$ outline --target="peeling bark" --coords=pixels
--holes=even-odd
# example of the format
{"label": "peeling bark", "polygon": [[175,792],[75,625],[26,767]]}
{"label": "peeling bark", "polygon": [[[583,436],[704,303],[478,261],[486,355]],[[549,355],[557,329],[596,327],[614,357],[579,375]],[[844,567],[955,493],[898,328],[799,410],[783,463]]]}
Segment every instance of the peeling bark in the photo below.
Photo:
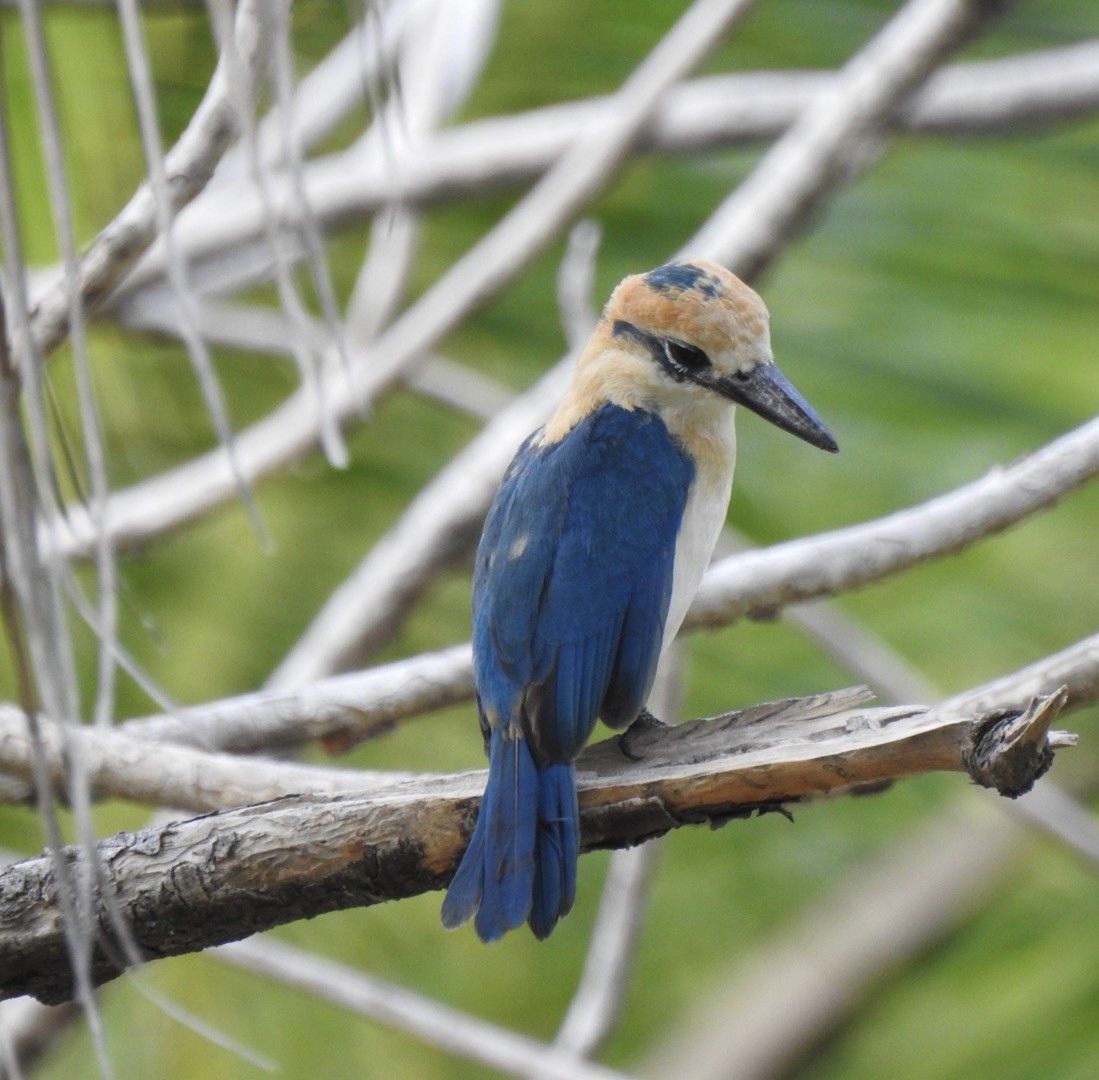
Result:
{"label": "peeling bark", "polygon": [[[118,835],[98,845],[97,943],[91,972],[96,983],[108,982],[126,968],[128,951],[111,918],[112,907],[123,915],[133,945],[145,961],[195,951],[298,919],[406,897],[445,886],[471,831],[484,783],[484,772],[418,779],[362,794],[292,796]],[[911,775],[940,770],[967,772],[978,782],[1016,795],[1046,769],[1053,749],[1072,740],[1048,729],[1065,700],[1059,691],[1012,713],[958,715],[955,709],[866,708],[867,691],[856,689],[782,701],[672,727],[642,731],[631,746],[641,760],[627,761],[614,738],[591,747],[577,763],[584,849],[630,846],[686,824],[714,825],[820,796],[864,789]],[[12,865],[0,875],[0,998],[29,994],[51,1004],[69,999],[72,989],[54,863],[45,855]],[[71,873],[88,855],[71,847],[63,852]]]}

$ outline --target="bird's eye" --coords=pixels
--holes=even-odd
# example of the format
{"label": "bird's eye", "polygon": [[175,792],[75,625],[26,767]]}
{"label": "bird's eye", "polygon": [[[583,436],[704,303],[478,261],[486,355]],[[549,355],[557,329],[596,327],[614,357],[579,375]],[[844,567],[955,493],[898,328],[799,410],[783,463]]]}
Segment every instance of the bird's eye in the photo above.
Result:
{"label": "bird's eye", "polygon": [[709,367],[710,363],[709,359],[703,351],[693,346],[675,340],[665,339],[663,343],[666,355],[671,362],[681,368],[691,371],[697,371]]}

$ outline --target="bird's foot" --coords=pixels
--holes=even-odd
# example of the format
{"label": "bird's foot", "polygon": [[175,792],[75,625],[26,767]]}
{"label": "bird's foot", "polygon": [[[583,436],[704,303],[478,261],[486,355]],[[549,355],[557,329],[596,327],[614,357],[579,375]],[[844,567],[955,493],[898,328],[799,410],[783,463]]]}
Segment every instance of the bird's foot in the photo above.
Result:
{"label": "bird's foot", "polygon": [[628,759],[635,762],[643,759],[644,755],[638,752],[634,745],[637,737],[645,732],[668,726],[665,722],[654,716],[647,708],[643,708],[637,717],[623,733],[618,738],[618,746],[623,755]]}

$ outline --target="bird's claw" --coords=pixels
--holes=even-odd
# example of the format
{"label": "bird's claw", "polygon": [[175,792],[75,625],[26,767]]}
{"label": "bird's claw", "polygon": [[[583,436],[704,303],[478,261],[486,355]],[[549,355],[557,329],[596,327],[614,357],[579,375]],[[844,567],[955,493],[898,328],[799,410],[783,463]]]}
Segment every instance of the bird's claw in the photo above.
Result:
{"label": "bird's claw", "polygon": [[621,752],[627,759],[634,762],[641,761],[645,756],[635,750],[634,744],[638,736],[648,731],[669,726],[665,722],[656,717],[644,707],[637,717],[630,725],[618,738],[618,745]]}

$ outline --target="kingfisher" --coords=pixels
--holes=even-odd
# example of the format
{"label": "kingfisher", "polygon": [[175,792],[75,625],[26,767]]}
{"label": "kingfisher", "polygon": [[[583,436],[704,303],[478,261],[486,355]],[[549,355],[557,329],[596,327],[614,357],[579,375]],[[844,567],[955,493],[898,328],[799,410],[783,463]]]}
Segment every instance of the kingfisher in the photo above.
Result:
{"label": "kingfisher", "polygon": [[707,259],[688,259],[627,277],[614,289],[557,410],[517,450],[489,512],[475,558],[472,601],[474,672],[477,706],[489,762],[488,780],[472,836],[442,904],[442,923],[452,929],[474,917],[477,935],[488,943],[527,922],[536,937],[544,940],[574,904],[580,841],[574,762],[600,718],[613,730],[651,719],[645,708],[661,654],[675,637],[713,552],[728,509],[735,459],[734,406],[741,405],[814,446],[835,453],[839,446],[816,413],[774,364],[767,310],[761,298],[734,274]]}

